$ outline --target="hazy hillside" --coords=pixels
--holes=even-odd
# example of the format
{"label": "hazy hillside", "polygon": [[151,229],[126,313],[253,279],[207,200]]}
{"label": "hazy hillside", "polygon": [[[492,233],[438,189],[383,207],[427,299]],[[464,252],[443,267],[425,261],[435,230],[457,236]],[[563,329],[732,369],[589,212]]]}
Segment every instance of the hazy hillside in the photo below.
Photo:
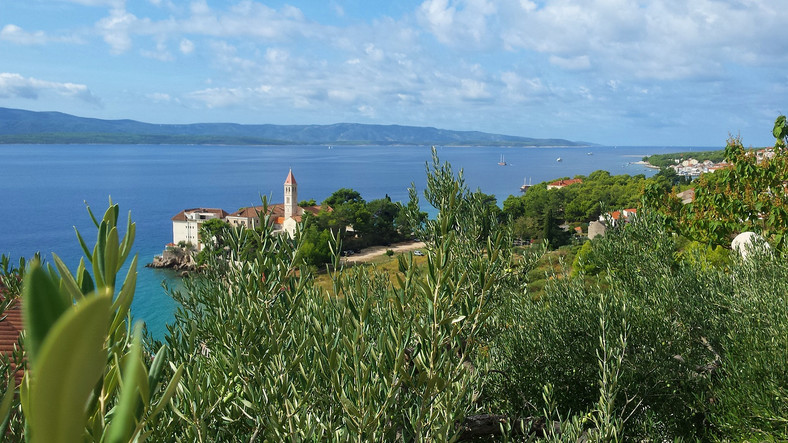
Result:
{"label": "hazy hillside", "polygon": [[535,146],[581,146],[589,143],[557,139],[539,139],[486,133],[474,131],[455,131],[426,127],[340,123],[329,125],[245,125],[229,123],[167,124],[152,124],[130,120],[105,120],[79,117],[58,112],[36,112],[16,109],[0,108],[0,143],[164,143],[229,144],[430,144],[443,145],[490,145]]}

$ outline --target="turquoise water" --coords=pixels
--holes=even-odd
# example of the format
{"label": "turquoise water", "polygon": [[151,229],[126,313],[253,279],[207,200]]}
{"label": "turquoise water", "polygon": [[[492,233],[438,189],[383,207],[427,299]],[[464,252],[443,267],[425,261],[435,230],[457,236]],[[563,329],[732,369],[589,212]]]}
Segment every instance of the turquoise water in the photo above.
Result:
{"label": "turquoise water", "polygon": [[[298,198],[321,201],[337,189],[344,187],[357,189],[367,201],[388,195],[395,201],[406,201],[411,181],[421,192],[425,183],[425,165],[431,158],[430,147],[353,146],[209,146],[85,145],[0,145],[0,201],[3,213],[0,219],[0,252],[15,258],[39,251],[48,258],[55,252],[74,270],[82,254],[74,233],[74,224],[87,239],[94,239],[95,230],[86,213],[83,201],[87,201],[96,212],[104,213],[109,196],[121,206],[123,225],[129,209],[137,226],[135,249],[141,264],[149,263],[172,238],[171,217],[185,207],[219,207],[231,212],[241,207],[259,204],[260,195],[267,195],[275,202],[282,202],[283,183],[290,167],[298,183]],[[665,147],[526,148],[496,147],[454,148],[438,147],[438,153],[442,161],[449,161],[456,170],[463,168],[468,187],[498,196],[499,205],[509,194],[517,194],[525,178],[533,183],[605,169],[614,174],[653,174],[653,170],[631,164],[645,155],[717,148]],[[140,268],[137,294],[131,310],[134,316],[145,321],[154,336],[162,337],[165,323],[172,320],[175,304],[161,288],[161,280],[178,281],[169,271]],[[497,165],[502,154],[508,166]]]}

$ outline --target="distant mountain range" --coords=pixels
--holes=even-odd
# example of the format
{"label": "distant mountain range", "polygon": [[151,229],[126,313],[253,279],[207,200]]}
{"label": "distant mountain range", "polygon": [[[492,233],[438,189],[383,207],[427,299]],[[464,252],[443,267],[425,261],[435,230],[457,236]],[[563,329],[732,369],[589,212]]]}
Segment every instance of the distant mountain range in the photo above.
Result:
{"label": "distant mountain range", "polygon": [[485,133],[474,131],[455,131],[426,127],[340,123],[328,125],[247,125],[227,123],[167,124],[152,124],[129,120],[106,120],[80,117],[58,112],[36,112],[16,109],[0,108],[0,144],[212,144],[245,145],[327,144],[344,145],[435,145],[464,146],[487,145],[524,146],[584,146],[592,144],[561,139],[541,139]]}

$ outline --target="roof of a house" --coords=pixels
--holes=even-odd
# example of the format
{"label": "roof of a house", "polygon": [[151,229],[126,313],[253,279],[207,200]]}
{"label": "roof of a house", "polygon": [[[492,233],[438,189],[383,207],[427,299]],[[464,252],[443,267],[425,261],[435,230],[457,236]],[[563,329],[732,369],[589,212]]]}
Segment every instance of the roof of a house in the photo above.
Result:
{"label": "roof of a house", "polygon": [[180,212],[172,217],[172,221],[187,221],[186,214],[195,212],[208,213],[214,214],[219,218],[225,218],[228,214],[225,210],[217,208],[192,208],[190,209],[186,209]]}
{"label": "roof of a house", "polygon": [[[284,204],[278,204],[268,205],[268,215],[270,215],[275,224],[282,224],[284,221]],[[256,206],[254,207],[241,208],[236,212],[228,215],[235,217],[256,218],[263,210],[263,206]],[[315,215],[320,212],[322,207],[318,205],[300,207],[307,213]],[[297,215],[293,217],[297,222],[301,222],[301,215]],[[329,206],[328,211],[333,211]]]}
{"label": "roof of a house", "polygon": [[[263,206],[253,206],[251,207],[245,207],[240,209],[232,214],[227,214],[230,216],[236,217],[255,218],[259,216],[259,214],[263,212],[264,208]],[[284,215],[284,204],[272,204],[267,206],[267,214],[275,218],[275,217],[279,217]]]}
{"label": "roof of a house", "polygon": [[[24,327],[22,315],[21,303],[17,301],[8,306],[0,317],[0,352],[10,357],[15,350],[19,343],[19,337]],[[15,377],[18,384],[20,382],[23,375],[22,371],[16,371]],[[2,287],[0,287],[0,294],[2,294]]]}
{"label": "roof of a house", "polygon": [[548,185],[548,186],[555,187],[562,187],[567,186],[578,183],[582,183],[582,179],[570,179],[566,180],[562,179],[549,184]]}

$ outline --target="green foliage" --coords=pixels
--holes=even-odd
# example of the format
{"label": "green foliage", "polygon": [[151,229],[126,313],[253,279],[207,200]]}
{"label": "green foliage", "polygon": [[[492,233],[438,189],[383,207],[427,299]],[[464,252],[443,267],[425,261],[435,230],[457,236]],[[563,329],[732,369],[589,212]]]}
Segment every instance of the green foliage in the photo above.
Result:
{"label": "green foliage", "polygon": [[[122,241],[116,226],[119,209],[114,204],[96,224],[99,234],[92,250],[79,235],[86,257],[73,276],[56,255],[53,266],[11,267],[8,260],[0,261],[4,294],[13,294],[16,276],[24,274],[27,368],[19,396],[27,430],[23,436],[12,382],[0,401],[0,417],[16,439],[111,441],[454,441],[470,437],[467,416],[493,413],[504,439],[533,440],[526,427],[542,423],[546,441],[788,440],[788,360],[788,265],[779,251],[758,248],[746,261],[721,248],[675,235],[670,231],[681,218],[642,209],[635,220],[581,246],[563,247],[544,256],[546,245],[521,249],[519,261],[512,256],[512,235],[490,195],[467,190],[463,178],[433,154],[423,198],[439,210],[434,220],[422,218],[416,189],[395,218],[390,200],[377,201],[369,213],[394,222],[426,242],[424,259],[401,254],[395,278],[372,269],[341,268],[342,232],[326,230],[308,216],[296,238],[274,234],[265,216],[257,230],[221,228],[221,253],[208,255],[204,274],[184,280],[184,289],[171,294],[180,305],[163,345],[154,356],[146,353],[139,326],[131,334],[129,308],[136,281],[136,256],[118,292],[115,277],[126,259],[135,232],[131,222]],[[556,214],[568,212],[571,193],[542,190],[529,199],[507,199],[504,212],[525,217],[538,206],[549,220],[552,200],[560,202]],[[324,245],[332,266],[330,291],[315,286],[306,257]],[[620,186],[620,196],[629,193],[631,182],[597,171],[587,179]],[[646,198],[664,196],[664,183],[635,180],[645,185]],[[333,201],[337,206],[362,204],[351,190],[345,190]]]}
{"label": "green foliage", "polygon": [[[495,367],[507,377],[492,377],[489,395],[502,401],[498,411],[506,410],[510,416],[529,416],[540,409],[542,385],[550,384],[555,409],[577,413],[602,410],[599,392],[593,388],[605,383],[599,372],[600,352],[598,325],[600,302],[606,305],[608,337],[626,337],[625,344],[615,344],[625,351],[608,354],[623,356],[616,374],[618,395],[605,395],[614,408],[605,407],[607,416],[622,419],[617,428],[634,440],[697,439],[704,440],[785,439],[788,401],[785,396],[787,381],[784,374],[785,352],[777,351],[788,344],[777,329],[788,327],[787,265],[768,253],[750,261],[731,260],[726,252],[690,246],[679,255],[675,238],[664,229],[664,219],[646,212],[626,228],[614,230],[580,249],[576,279],[566,276],[549,280],[545,293],[537,301],[521,295],[513,300],[503,321],[509,325],[491,353]],[[585,268],[603,269],[604,286],[586,285]],[[715,264],[717,254],[725,254],[719,265]]]}
{"label": "green foliage", "polygon": [[599,263],[595,263],[592,255],[593,253],[593,245],[591,240],[584,242],[575,257],[572,263],[572,276],[576,277],[581,273],[586,276],[598,274],[600,272]]}
{"label": "green foliage", "polygon": [[[785,184],[788,180],[788,153],[778,137],[773,157],[759,161],[754,152],[744,148],[740,139],[735,137],[729,139],[725,151],[725,159],[731,166],[711,174],[704,174],[699,178],[695,187],[695,199],[690,205],[682,205],[674,194],[666,195],[655,189],[650,190],[645,194],[647,203],[665,214],[673,228],[686,237],[715,246],[728,246],[734,235],[746,231],[753,231],[762,235],[775,247],[782,250],[786,241],[785,236],[788,225],[788,195],[785,191]],[[784,120],[778,118],[775,127],[775,135],[782,135]]]}
{"label": "green foliage", "polygon": [[[532,186],[525,194],[518,196],[509,196],[503,203],[503,216],[512,219],[513,234],[519,238],[542,238],[550,231],[555,238],[560,235],[556,229],[558,224],[585,223],[598,219],[604,206],[617,209],[634,208],[639,206],[641,190],[646,184],[659,183],[662,189],[668,189],[672,184],[665,184],[666,179],[659,177],[647,180],[643,175],[611,175],[606,171],[595,171],[586,177],[577,176],[584,181],[563,188],[547,190],[547,182]],[[546,229],[546,218],[551,213],[553,218],[550,229]],[[556,245],[564,244],[569,238],[563,238]]]}
{"label": "green foliage", "polygon": [[[172,294],[181,305],[167,339],[185,369],[183,389],[173,399],[181,418],[153,433],[156,438],[194,441],[235,439],[239,436],[256,436],[263,440],[447,440],[457,435],[462,417],[475,410],[481,390],[477,373],[484,367],[485,324],[502,300],[510,242],[505,229],[494,229],[495,234],[483,236],[474,219],[485,216],[482,204],[455,179],[448,165],[440,166],[436,159],[428,178],[426,196],[440,206],[438,219],[427,222],[422,233],[430,239],[424,270],[417,269],[411,256],[401,258],[397,285],[391,286],[388,276],[356,270],[339,270],[334,274],[331,294],[320,293],[297,260],[305,237],[294,240],[263,230],[256,241],[264,245],[253,258],[240,262],[214,261],[200,280],[186,280],[186,291]],[[232,252],[244,249],[244,238],[231,236],[228,243]],[[337,238],[332,243],[334,253],[341,249]]]}
{"label": "green foliage", "polygon": [[116,294],[116,277],[129,255],[134,238],[135,226],[129,217],[126,233],[121,241],[117,230],[118,206],[111,203],[100,222],[89,212],[98,230],[97,242],[91,252],[81,234],[77,235],[94,273],[90,274],[82,260],[74,277],[60,258],[52,254],[56,266],[44,270],[37,262],[25,273],[22,300],[26,336],[24,347],[28,365],[20,389],[20,400],[25,420],[24,438],[31,441],[127,441],[144,437],[144,428],[155,422],[172,395],[178,382],[180,369],[176,371],[163,396],[159,391],[162,382],[161,359],[148,370],[147,357],[142,353],[141,330],[139,325],[132,341],[126,332],[131,319],[129,311],[136,284],[136,256],[132,259],[127,276]]}

